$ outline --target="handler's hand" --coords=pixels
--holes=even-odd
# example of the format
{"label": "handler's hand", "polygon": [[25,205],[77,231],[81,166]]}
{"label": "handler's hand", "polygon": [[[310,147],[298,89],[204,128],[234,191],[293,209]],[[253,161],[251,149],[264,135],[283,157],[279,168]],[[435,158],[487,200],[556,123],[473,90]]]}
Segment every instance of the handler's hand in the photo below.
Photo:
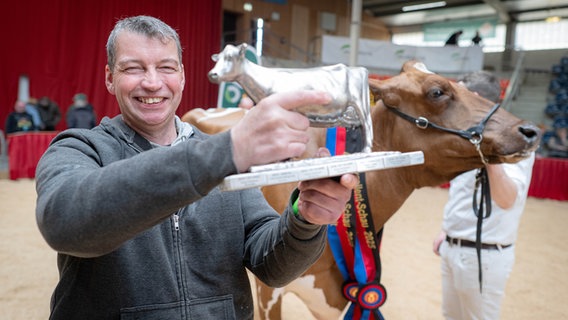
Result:
{"label": "handler's hand", "polygon": [[[255,107],[250,109],[243,118],[230,130],[233,149],[233,160],[239,172],[245,172],[252,166],[276,162],[300,156],[305,150],[309,137],[307,130],[309,126],[309,118],[293,110],[301,106],[314,105],[324,105],[331,102],[331,98],[326,92],[306,91],[294,91],[296,92],[278,93],[269,96],[260,101]],[[252,106],[248,99],[240,105],[246,108]]]}
{"label": "handler's hand", "polygon": [[439,250],[442,242],[445,241],[446,237],[446,233],[443,231],[441,231],[438,236],[434,239],[433,244],[433,251],[436,255],[440,256],[440,252]]}
{"label": "handler's hand", "polygon": [[[305,181],[299,183],[298,188],[300,192],[298,206],[299,212],[305,220],[311,223],[322,225],[336,223],[338,219],[344,211],[346,204],[351,197],[352,191],[358,183],[358,179],[356,175],[352,174],[343,174],[338,182],[330,178]],[[318,156],[329,156],[329,151],[325,148],[318,149]]]}

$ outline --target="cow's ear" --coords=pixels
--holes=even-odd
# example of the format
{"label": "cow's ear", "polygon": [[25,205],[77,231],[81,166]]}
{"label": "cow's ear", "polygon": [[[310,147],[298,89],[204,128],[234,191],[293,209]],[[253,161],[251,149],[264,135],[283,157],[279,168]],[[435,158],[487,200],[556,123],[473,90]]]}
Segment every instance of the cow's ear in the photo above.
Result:
{"label": "cow's ear", "polygon": [[369,81],[369,86],[370,92],[373,97],[373,101],[375,101],[375,102],[381,99],[380,94],[380,80],[369,78],[368,83]]}

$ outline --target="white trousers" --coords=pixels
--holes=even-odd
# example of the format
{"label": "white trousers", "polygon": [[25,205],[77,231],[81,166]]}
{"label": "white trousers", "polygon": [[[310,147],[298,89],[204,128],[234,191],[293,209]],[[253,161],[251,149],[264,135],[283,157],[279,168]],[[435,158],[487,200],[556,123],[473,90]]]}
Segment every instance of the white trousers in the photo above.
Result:
{"label": "white trousers", "polygon": [[480,289],[478,274],[478,260],[475,248],[464,247],[444,241],[440,247],[442,282],[443,299],[442,304],[443,316],[448,320],[486,320],[499,319],[502,299],[504,295],[505,287],[515,260],[514,245],[500,250],[481,249],[482,273],[482,293]]}

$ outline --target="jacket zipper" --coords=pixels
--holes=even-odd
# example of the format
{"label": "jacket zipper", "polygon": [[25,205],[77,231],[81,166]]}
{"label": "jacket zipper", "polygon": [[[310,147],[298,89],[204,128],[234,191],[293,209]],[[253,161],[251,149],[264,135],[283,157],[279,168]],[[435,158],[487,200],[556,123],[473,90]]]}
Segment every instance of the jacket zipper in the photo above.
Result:
{"label": "jacket zipper", "polygon": [[[175,243],[175,248],[176,252],[174,255],[175,264],[177,265],[176,269],[178,269],[179,274],[177,279],[180,292],[181,300],[183,301],[187,301],[186,289],[185,284],[185,277],[183,265],[183,251],[181,248],[182,243],[181,239],[180,226],[180,212],[182,211],[178,211],[172,215],[174,226],[174,231],[173,236]],[[184,307],[181,312],[182,312],[182,319],[186,319],[187,315]]]}
{"label": "jacket zipper", "polygon": [[179,216],[176,212],[173,216],[174,224],[174,228],[177,232],[178,231],[180,230],[179,225]]}

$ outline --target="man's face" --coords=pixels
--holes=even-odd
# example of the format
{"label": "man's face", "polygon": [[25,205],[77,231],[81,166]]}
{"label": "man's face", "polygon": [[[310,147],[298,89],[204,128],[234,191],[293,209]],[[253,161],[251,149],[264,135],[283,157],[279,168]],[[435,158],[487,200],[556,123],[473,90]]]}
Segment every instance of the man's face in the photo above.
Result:
{"label": "man's face", "polygon": [[17,101],[15,104],[15,111],[19,113],[21,113],[25,112],[25,103],[22,101]]}
{"label": "man's face", "polygon": [[183,65],[179,61],[178,53],[175,41],[171,40],[164,44],[161,40],[134,33],[128,32],[122,32],[117,36],[116,55],[116,62],[114,70],[110,70],[107,64],[105,71],[107,88],[110,93],[115,95],[125,122],[135,130],[150,133],[159,131],[174,125],[173,118],[181,100],[185,81]]}

